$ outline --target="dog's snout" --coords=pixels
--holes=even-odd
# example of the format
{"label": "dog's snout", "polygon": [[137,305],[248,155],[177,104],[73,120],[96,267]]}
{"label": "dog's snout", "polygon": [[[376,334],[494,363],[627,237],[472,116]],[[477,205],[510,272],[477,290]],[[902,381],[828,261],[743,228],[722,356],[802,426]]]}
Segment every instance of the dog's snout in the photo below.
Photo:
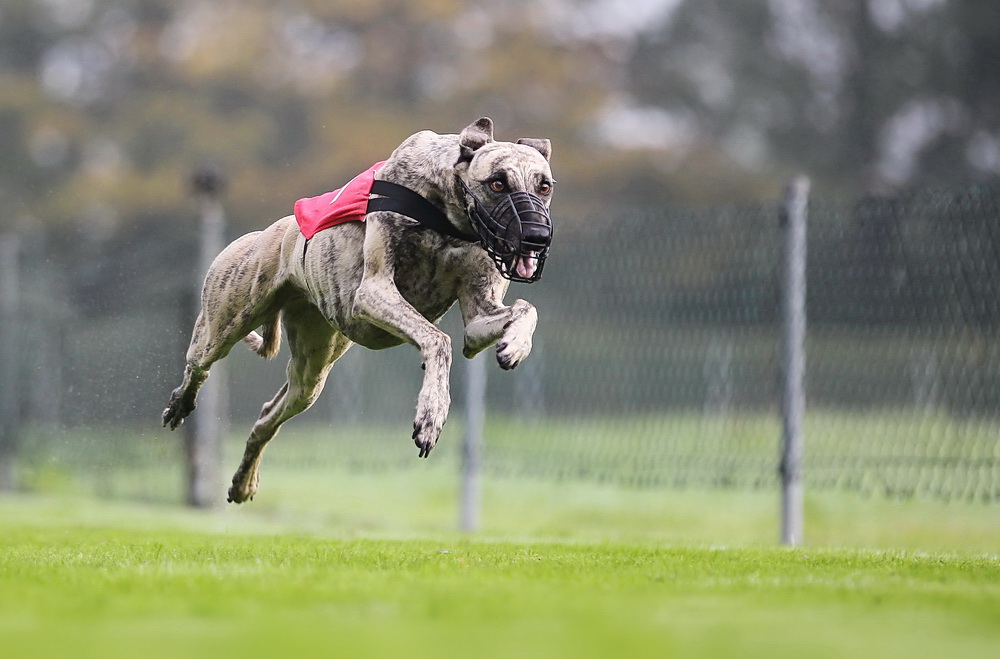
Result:
{"label": "dog's snout", "polygon": [[549,224],[533,223],[528,223],[522,227],[522,241],[529,244],[543,246],[548,245],[551,239],[551,228]]}

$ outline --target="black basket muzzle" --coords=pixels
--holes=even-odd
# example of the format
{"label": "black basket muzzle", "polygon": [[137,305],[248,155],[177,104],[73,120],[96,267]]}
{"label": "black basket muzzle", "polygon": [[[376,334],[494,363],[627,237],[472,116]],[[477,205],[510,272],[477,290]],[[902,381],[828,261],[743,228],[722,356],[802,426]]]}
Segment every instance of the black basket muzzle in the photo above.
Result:
{"label": "black basket muzzle", "polygon": [[540,279],[553,234],[549,212],[542,199],[535,194],[521,191],[509,193],[490,211],[464,182],[460,180],[465,192],[472,201],[469,217],[483,247],[493,260],[502,276],[514,282],[532,283]]}

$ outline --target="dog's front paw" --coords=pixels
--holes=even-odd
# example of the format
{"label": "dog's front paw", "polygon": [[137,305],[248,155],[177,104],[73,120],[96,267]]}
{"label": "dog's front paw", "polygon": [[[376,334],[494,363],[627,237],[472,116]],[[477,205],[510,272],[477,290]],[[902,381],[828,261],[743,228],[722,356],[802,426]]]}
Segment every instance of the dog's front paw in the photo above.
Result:
{"label": "dog's front paw", "polygon": [[414,422],[414,428],[412,436],[415,444],[419,450],[418,457],[423,458],[428,457],[430,452],[435,446],[442,429],[444,422],[437,422],[433,419],[425,416],[422,419],[419,415]]}
{"label": "dog's front paw", "polygon": [[435,446],[439,432],[435,433],[425,424],[415,420],[412,437],[419,450],[418,455],[419,459],[428,457],[430,452]]}
{"label": "dog's front paw", "polygon": [[531,349],[531,342],[529,338],[527,341],[514,341],[508,342],[502,340],[497,346],[497,361],[501,368],[505,370],[511,370],[517,367],[528,355]]}
{"label": "dog's front paw", "polygon": [[447,407],[439,405],[418,405],[417,415],[414,420],[412,438],[419,450],[418,457],[423,458],[427,457],[436,444],[447,418]]}
{"label": "dog's front paw", "polygon": [[516,367],[530,354],[532,347],[532,338],[537,322],[537,314],[533,306],[522,300],[517,300],[511,307],[511,319],[504,325],[503,332],[496,346],[497,360],[501,368],[505,370],[510,370]]}
{"label": "dog's front paw", "polygon": [[497,360],[500,367],[505,370],[510,370],[515,368],[530,354],[532,346],[532,333],[524,331],[512,323],[505,330],[504,334],[497,345]]}

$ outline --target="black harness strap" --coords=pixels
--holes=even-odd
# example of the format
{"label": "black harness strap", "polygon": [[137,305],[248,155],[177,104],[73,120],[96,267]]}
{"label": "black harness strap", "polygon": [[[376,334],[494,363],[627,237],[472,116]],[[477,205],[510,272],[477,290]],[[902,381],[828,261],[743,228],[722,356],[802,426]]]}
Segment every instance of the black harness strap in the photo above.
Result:
{"label": "black harness strap", "polygon": [[421,195],[404,186],[387,181],[375,180],[371,190],[372,194],[381,196],[369,198],[367,212],[384,211],[395,212],[415,220],[425,227],[445,235],[468,242],[478,242],[478,238],[464,233],[448,221],[445,213]]}

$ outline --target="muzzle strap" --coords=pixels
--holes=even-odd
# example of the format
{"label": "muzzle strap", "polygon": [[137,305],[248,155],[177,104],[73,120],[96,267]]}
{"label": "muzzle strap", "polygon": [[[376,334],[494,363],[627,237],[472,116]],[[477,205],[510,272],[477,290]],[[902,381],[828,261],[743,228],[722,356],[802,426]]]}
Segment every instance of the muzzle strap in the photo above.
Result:
{"label": "muzzle strap", "polygon": [[495,208],[489,211],[460,178],[465,194],[473,201],[468,216],[476,235],[467,234],[449,222],[444,212],[417,192],[398,184],[382,180],[375,180],[370,191],[371,196],[368,201],[367,212],[388,211],[397,213],[417,221],[421,226],[461,241],[480,244],[494,262],[502,276],[512,281],[530,283],[540,279],[551,241],[552,229],[547,208],[541,199],[531,193],[523,192],[511,193]]}
{"label": "muzzle strap", "polygon": [[375,180],[370,193],[381,196],[369,198],[367,212],[384,211],[395,212],[415,220],[422,225],[439,233],[467,242],[479,242],[479,237],[466,234],[449,222],[445,213],[418,193],[404,186],[384,180]]}
{"label": "muzzle strap", "polygon": [[477,197],[464,181],[459,180],[471,204],[469,214],[470,220],[484,248],[492,259],[503,277],[516,282],[531,283],[540,279],[552,237],[552,228],[548,210],[543,200],[536,195],[525,191],[508,192],[497,205],[490,209]]}

